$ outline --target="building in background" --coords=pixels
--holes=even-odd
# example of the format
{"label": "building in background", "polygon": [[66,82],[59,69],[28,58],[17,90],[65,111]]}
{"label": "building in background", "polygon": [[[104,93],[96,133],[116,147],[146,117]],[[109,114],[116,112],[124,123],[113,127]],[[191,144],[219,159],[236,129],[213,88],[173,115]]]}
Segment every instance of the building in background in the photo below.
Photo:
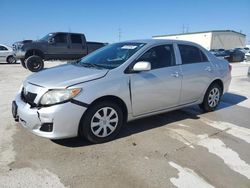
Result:
{"label": "building in background", "polygon": [[153,36],[154,39],[165,39],[182,40],[194,42],[199,44],[205,48],[209,50],[212,49],[221,49],[221,48],[225,49],[240,48],[245,47],[246,43],[246,35],[232,30],[211,30],[213,31],[196,32],[177,34],[165,35]]}

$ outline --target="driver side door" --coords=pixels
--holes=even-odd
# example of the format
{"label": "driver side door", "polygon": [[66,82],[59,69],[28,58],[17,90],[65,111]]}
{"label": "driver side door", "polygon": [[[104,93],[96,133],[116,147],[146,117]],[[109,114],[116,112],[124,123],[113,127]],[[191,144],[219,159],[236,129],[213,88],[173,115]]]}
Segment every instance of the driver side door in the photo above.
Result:
{"label": "driver side door", "polygon": [[131,98],[132,102],[133,116],[137,116],[153,112],[162,110],[179,105],[180,99],[181,87],[181,83],[182,79],[180,75],[180,67],[176,64],[176,60],[173,46],[174,45],[170,44],[153,47],[149,50],[140,57],[136,62],[142,61],[146,61],[151,63],[151,70],[137,73],[133,73],[130,75],[131,91]]}
{"label": "driver side door", "polygon": [[68,53],[69,47],[68,38],[68,34],[66,33],[58,33],[53,37],[54,42],[49,44],[48,47],[48,53],[50,57],[50,59],[69,59],[69,55]]}

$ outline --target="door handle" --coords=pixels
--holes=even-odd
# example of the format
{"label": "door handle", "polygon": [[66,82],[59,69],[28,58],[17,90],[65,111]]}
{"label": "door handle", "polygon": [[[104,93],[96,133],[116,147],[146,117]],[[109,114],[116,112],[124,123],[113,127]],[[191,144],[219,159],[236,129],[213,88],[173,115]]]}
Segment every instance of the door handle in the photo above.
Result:
{"label": "door handle", "polygon": [[208,65],[205,69],[205,71],[211,72],[212,70],[213,69],[209,66]]}
{"label": "door handle", "polygon": [[171,76],[174,77],[178,78],[179,76],[179,72],[175,71],[177,72],[172,73]]}

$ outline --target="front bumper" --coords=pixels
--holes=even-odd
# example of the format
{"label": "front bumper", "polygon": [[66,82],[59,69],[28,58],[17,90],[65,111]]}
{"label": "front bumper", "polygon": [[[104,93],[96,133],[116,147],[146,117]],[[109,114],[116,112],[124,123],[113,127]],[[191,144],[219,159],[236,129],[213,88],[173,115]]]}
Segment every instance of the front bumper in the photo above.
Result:
{"label": "front bumper", "polygon": [[27,52],[20,50],[15,50],[14,53],[16,59],[24,59],[25,57],[25,53]]}
{"label": "front bumper", "polygon": [[[51,139],[60,139],[74,137],[78,135],[78,129],[81,118],[83,114],[86,110],[86,108],[69,102],[48,107],[44,107],[39,109],[37,108],[31,108],[30,104],[23,102],[19,93],[15,99],[12,109],[13,115],[15,119],[20,122],[22,126],[38,136],[45,137]],[[42,126],[45,124],[53,124],[52,132],[43,131]]]}

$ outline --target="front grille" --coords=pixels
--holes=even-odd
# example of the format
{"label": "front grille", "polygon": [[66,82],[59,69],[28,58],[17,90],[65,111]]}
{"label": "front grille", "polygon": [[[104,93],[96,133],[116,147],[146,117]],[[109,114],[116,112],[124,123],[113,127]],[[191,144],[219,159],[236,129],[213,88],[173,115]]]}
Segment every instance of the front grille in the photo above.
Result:
{"label": "front grille", "polygon": [[15,52],[16,50],[16,45],[14,44],[13,43],[12,48]]}
{"label": "front grille", "polygon": [[25,102],[29,104],[33,107],[37,105],[34,103],[34,102],[37,95],[37,94],[29,92],[24,92],[24,88],[23,87],[21,94],[21,99]]}

